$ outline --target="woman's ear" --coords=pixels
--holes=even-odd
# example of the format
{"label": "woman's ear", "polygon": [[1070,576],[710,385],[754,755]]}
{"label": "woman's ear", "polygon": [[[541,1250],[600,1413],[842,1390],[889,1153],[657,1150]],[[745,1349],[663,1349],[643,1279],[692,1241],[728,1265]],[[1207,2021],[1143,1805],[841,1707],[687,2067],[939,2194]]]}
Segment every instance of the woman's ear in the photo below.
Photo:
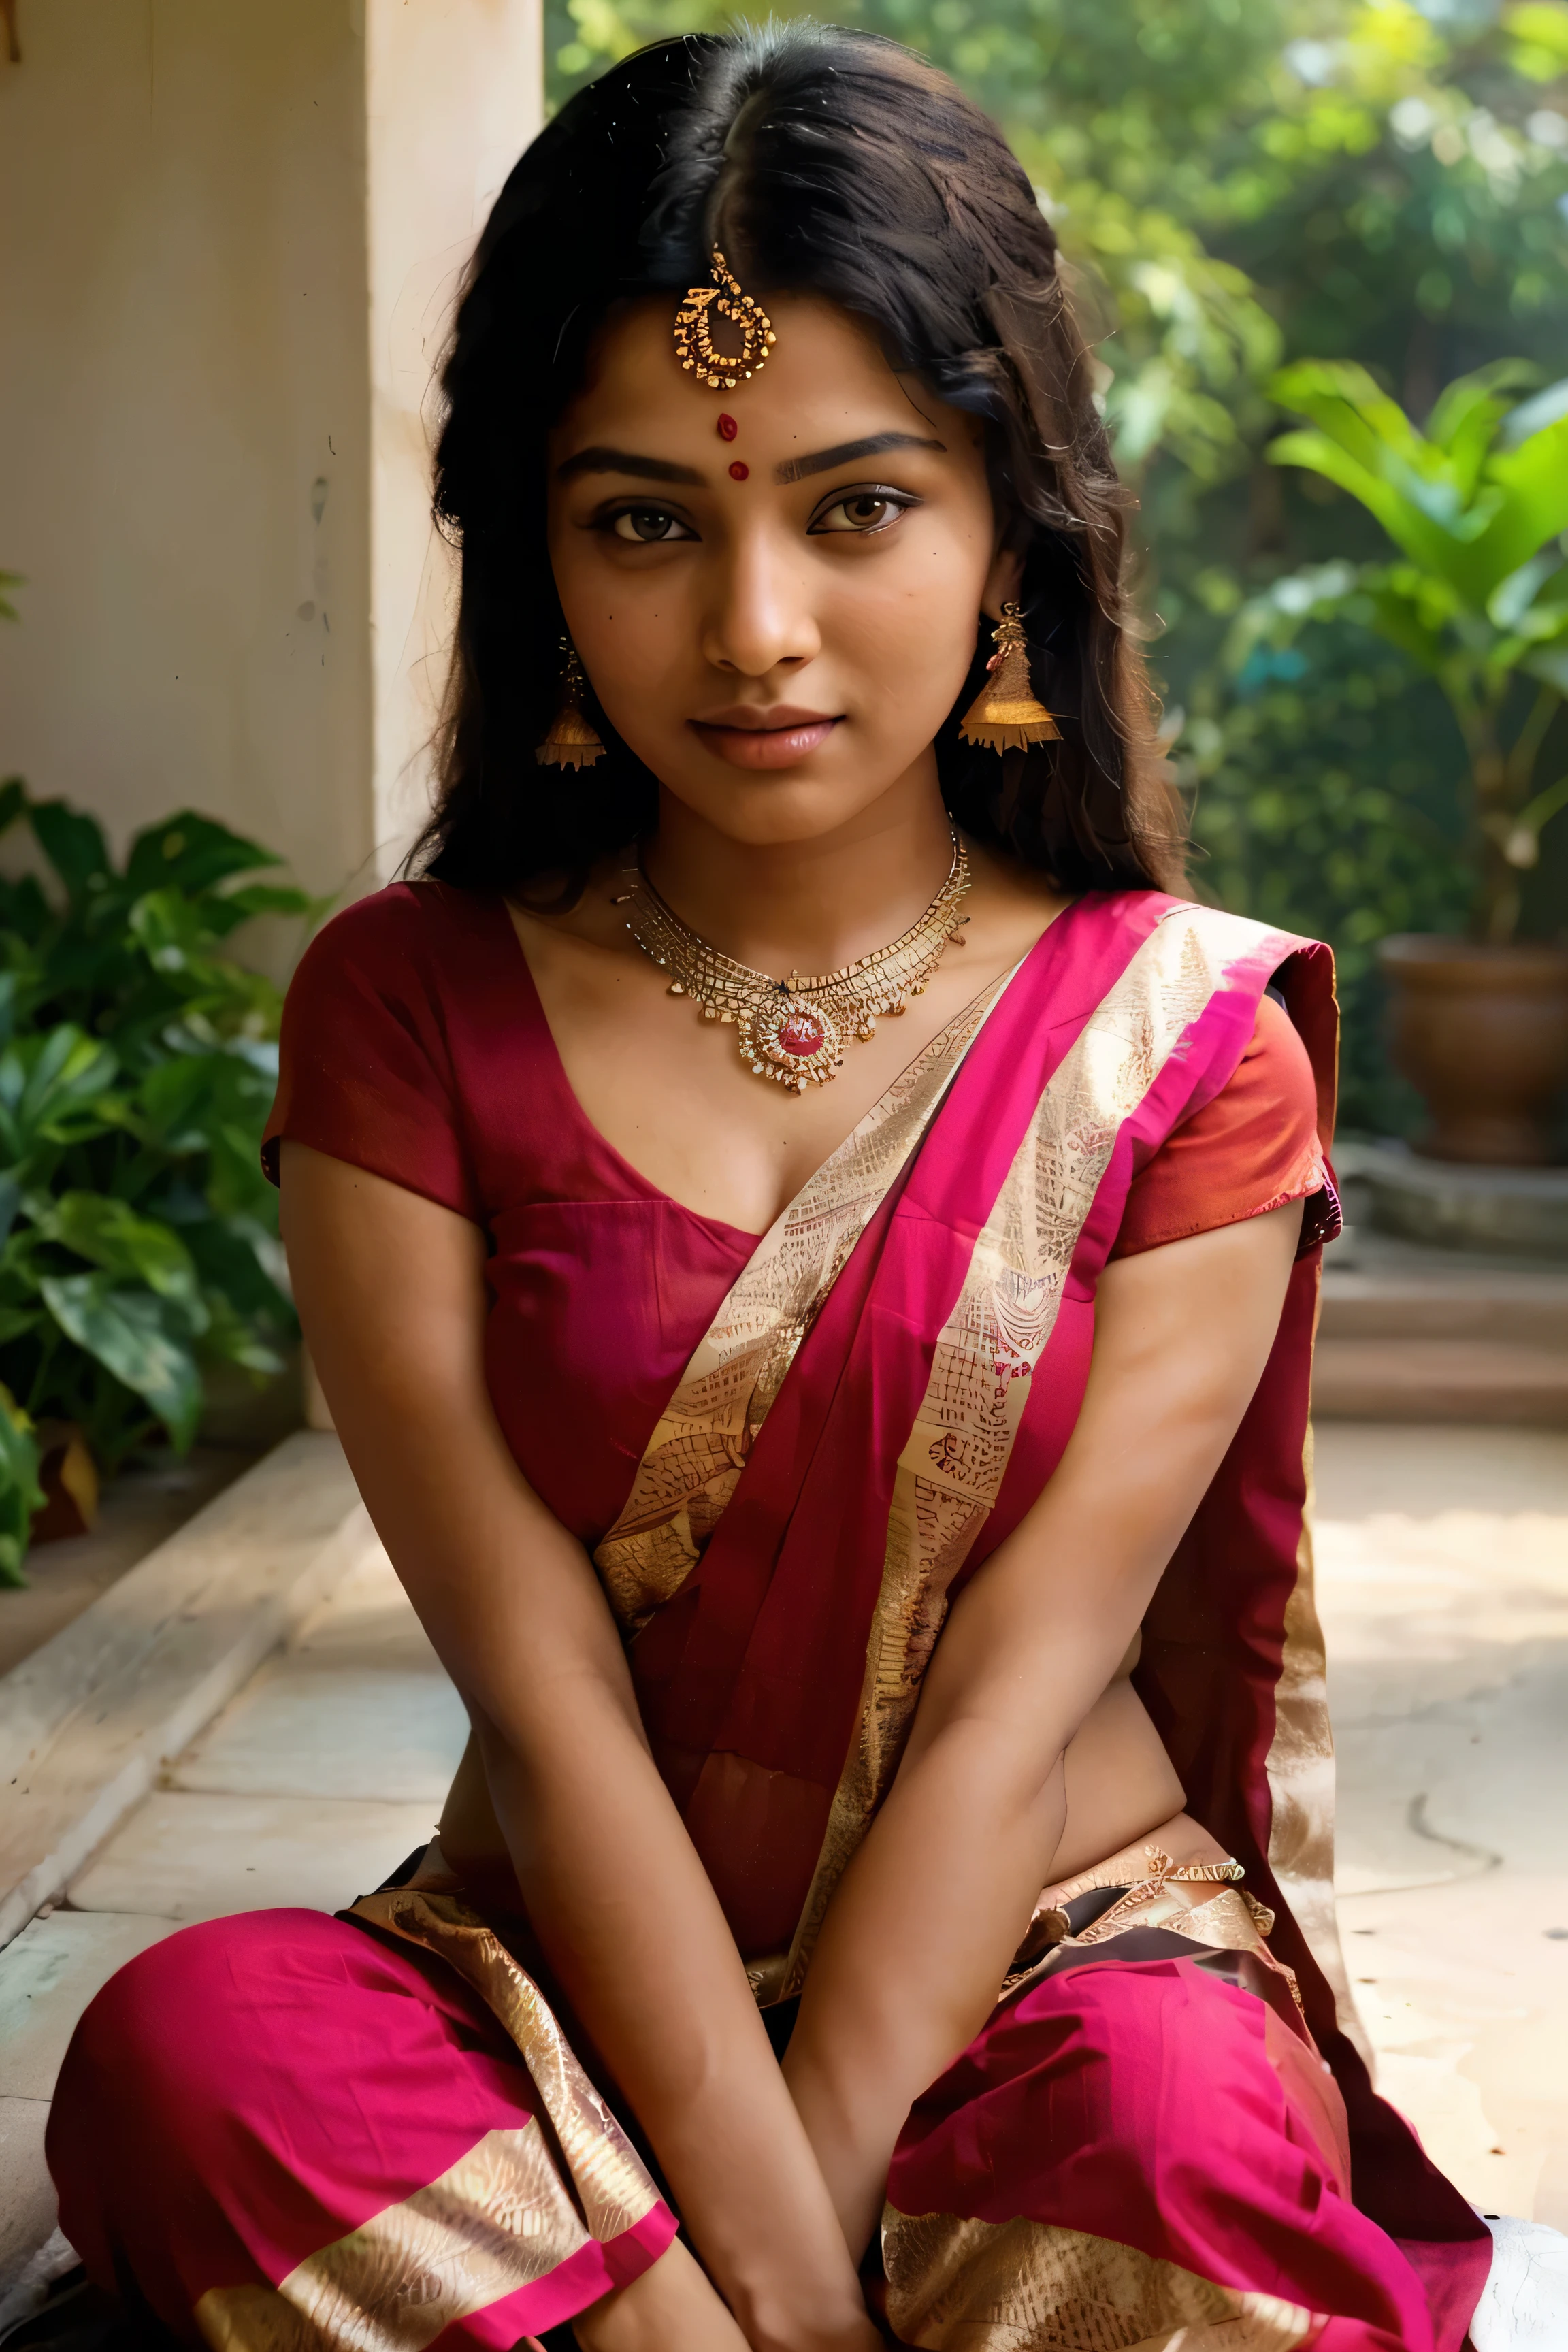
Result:
{"label": "woman's ear", "polygon": [[1004,541],[995,551],[983,591],[980,607],[985,615],[994,621],[1001,620],[1003,604],[1018,599],[1021,588],[1024,567],[1024,551]]}

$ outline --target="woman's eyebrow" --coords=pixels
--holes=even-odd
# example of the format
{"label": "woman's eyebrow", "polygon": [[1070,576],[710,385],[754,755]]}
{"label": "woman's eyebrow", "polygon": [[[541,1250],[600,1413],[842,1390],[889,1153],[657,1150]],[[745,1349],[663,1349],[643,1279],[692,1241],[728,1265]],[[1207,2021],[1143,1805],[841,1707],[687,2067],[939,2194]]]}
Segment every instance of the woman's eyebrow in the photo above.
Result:
{"label": "woman's eyebrow", "polygon": [[617,473],[651,480],[680,485],[703,486],[706,478],[698,469],[668,461],[595,445],[579,452],[557,467],[557,480],[564,481],[584,473]]}
{"label": "woman's eyebrow", "polygon": [[775,482],[784,485],[857,459],[898,448],[913,447],[944,450],[946,446],[937,439],[920,436],[902,431],[889,431],[847,443],[780,464],[774,470]]}

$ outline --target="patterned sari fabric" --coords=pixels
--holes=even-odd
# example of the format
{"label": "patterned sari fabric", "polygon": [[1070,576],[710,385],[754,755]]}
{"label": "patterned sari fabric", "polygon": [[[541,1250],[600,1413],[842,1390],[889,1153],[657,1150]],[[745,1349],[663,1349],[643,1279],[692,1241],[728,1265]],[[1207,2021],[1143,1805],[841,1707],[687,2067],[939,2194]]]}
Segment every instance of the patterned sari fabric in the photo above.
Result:
{"label": "patterned sari fabric", "polygon": [[[1278,988],[1318,1070],[1324,1137],[1331,1116],[1333,1007],[1326,951],[1205,908],[1131,893],[1078,901],[1016,971],[934,1040],[753,1249],[664,1406],[595,1559],[623,1630],[649,1738],[767,2010],[799,1991],[837,1883],[889,1789],[951,1601],[1038,1496],[1072,1433],[1089,1363],[1095,1289],[1136,1176],[1175,1128],[1219,1097],[1248,1046],[1264,988]],[[1148,1612],[1137,1682],[1197,1816],[1237,1860],[1181,1872],[1154,1849],[1110,1858],[1037,1916],[989,2023],[912,2110],[891,2166],[881,2242],[888,2327],[901,2343],[968,2352],[1458,2352],[1489,2268],[1490,2236],[1372,2089],[1356,2044],[1331,1912],[1331,1758],[1303,1518],[1307,1399],[1320,1244],[1338,1215],[1324,1167],[1272,1355],[1246,1419]],[[469,1901],[432,1853],[421,1870],[332,1922],[285,1912],[187,1931],[132,1963],[88,2011],[64,2075],[50,2142],[67,2229],[100,2278],[117,2278],[188,2339],[225,2347],[422,2347],[440,2334],[498,2347],[571,2315],[655,2260],[676,2226],[650,2170],[572,2052],[576,2032],[540,1967],[524,1921]]]}

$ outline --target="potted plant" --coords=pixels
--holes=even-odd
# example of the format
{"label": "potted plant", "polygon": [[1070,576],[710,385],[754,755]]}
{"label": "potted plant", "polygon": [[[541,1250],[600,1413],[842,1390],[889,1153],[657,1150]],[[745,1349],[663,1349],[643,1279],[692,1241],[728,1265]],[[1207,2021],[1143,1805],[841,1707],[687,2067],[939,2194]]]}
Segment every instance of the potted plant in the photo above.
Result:
{"label": "potted plant", "polygon": [[276,1081],[279,991],[224,955],[222,943],[239,924],[262,912],[308,918],[321,909],[300,891],[247,878],[279,863],[272,854],[196,813],[183,812],[140,833],[117,866],[95,821],[60,802],[32,802],[16,779],[0,787],[0,832],[26,823],[50,878],[0,879],[0,1585],[22,1581],[22,1559],[46,1503],[89,1514],[94,1477],[147,1444],[190,1444],[203,1412],[206,1373],[228,1364],[263,1383],[280,1372],[298,1328],[283,1285],[274,1197],[258,1165],[257,1146]]}
{"label": "potted plant", "polygon": [[1568,803],[1568,773],[1542,783],[1540,757],[1568,690],[1568,380],[1538,391],[1539,372],[1507,359],[1449,384],[1421,431],[1357,364],[1308,361],[1279,371],[1269,388],[1280,405],[1311,421],[1271,443],[1270,462],[1310,469],[1357,499],[1400,551],[1394,562],[1328,565],[1276,584],[1250,611],[1246,625],[1253,636],[1291,635],[1306,618],[1348,614],[1409,655],[1446,695],[1468,755],[1474,887],[1468,936],[1409,935],[1384,940],[1379,955],[1392,991],[1393,1059],[1426,1097],[1433,1127],[1415,1147],[1431,1157],[1505,1166],[1541,1163],[1550,1153],[1544,1114],[1568,1077],[1568,946],[1517,940],[1521,875],[1539,861],[1542,830]]}

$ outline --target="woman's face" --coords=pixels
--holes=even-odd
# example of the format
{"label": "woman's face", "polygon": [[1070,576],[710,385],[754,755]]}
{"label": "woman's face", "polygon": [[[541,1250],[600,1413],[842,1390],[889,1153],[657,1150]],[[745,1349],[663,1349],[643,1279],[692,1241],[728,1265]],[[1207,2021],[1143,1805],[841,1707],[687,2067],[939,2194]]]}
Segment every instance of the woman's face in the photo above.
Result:
{"label": "woman's face", "polygon": [[1013,592],[1015,563],[999,554],[980,422],[937,399],[912,376],[893,373],[873,336],[847,313],[814,298],[768,300],[777,341],[763,373],[716,394],[682,371],[673,349],[673,299],[639,303],[605,330],[595,348],[587,382],[550,439],[550,550],[565,621],[595,694],[618,733],[672,794],[729,837],[757,845],[810,838],[842,825],[903,780],[934,781],[933,737],[961,691],[973,656],[978,614]]}

